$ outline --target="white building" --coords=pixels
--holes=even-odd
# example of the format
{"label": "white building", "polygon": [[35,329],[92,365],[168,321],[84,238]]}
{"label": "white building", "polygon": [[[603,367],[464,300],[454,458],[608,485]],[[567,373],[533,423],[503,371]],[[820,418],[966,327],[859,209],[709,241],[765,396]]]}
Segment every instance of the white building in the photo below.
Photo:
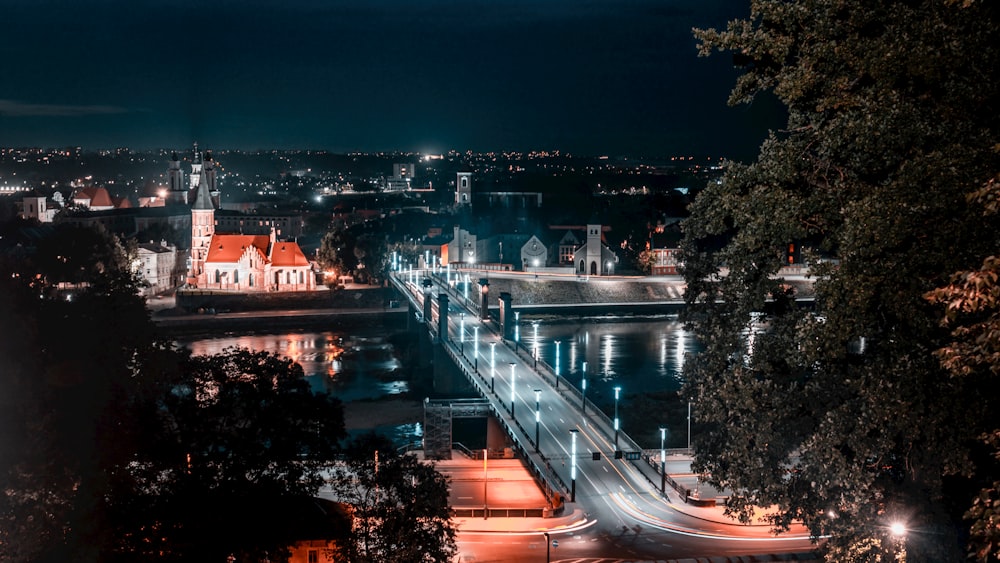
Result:
{"label": "white building", "polygon": [[161,241],[160,243],[151,242],[138,244],[138,270],[141,278],[150,285],[143,290],[144,295],[155,295],[169,290],[176,286],[179,280],[174,279],[175,266],[177,258],[177,252],[176,248]]}

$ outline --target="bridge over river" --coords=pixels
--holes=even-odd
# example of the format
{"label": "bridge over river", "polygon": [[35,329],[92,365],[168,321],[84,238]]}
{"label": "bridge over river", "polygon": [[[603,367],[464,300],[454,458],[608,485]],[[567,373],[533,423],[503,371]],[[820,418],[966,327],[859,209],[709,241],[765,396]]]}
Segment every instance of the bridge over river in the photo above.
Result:
{"label": "bridge over river", "polygon": [[[518,342],[516,317],[519,311],[569,309],[584,305],[615,308],[618,312],[623,307],[680,307],[682,282],[677,278],[659,280],[558,277],[490,272],[488,278],[480,272],[442,271],[398,272],[391,282],[407,301],[410,323],[425,325],[434,343],[461,371],[483,399],[477,406],[463,406],[465,410],[487,409],[502,426],[551,503],[551,510],[558,512],[563,500],[570,511],[581,507],[593,518],[620,529],[622,522],[637,523],[685,537],[684,541],[744,541],[767,542],[767,553],[808,551],[812,546],[806,530],[796,526],[791,533],[775,538],[766,527],[751,527],[700,520],[677,509],[678,503],[715,504],[717,494],[702,487],[700,496],[678,483],[669,484],[663,464],[672,452],[661,449],[644,450],[622,430],[616,416],[609,417],[586,398],[586,385],[573,386]],[[431,457],[451,456],[450,433],[435,433],[435,424],[450,424],[450,414],[443,414],[437,423],[430,414],[425,431],[424,456]],[[746,549],[743,553],[762,553],[759,543],[751,547],[727,547],[727,551]],[[488,309],[498,309],[498,321]]]}

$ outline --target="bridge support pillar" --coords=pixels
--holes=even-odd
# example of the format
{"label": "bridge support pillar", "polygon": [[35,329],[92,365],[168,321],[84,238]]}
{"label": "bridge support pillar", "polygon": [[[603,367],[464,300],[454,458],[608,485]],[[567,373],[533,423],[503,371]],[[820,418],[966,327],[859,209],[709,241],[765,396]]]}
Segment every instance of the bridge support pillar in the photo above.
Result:
{"label": "bridge support pillar", "polygon": [[500,325],[502,338],[506,340],[511,340],[514,338],[515,318],[512,307],[512,300],[510,292],[501,292],[499,297],[500,315]]}
{"label": "bridge support pillar", "polygon": [[424,291],[423,308],[423,323],[426,324],[432,322],[432,312],[433,298],[429,291]]}
{"label": "bridge support pillar", "polygon": [[489,320],[489,282],[488,278],[481,278],[479,281],[481,298],[480,301],[480,318],[483,320]]}
{"label": "bridge support pillar", "polygon": [[448,295],[444,293],[440,293],[438,297],[438,334],[440,342],[443,344],[449,341],[448,332],[448,316],[449,300]]}

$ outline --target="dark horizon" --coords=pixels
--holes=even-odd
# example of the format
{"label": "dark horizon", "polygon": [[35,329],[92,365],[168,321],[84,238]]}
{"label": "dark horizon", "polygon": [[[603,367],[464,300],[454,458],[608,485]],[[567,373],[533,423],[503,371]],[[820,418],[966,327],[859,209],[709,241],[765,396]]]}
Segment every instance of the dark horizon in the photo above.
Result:
{"label": "dark horizon", "polygon": [[0,88],[0,145],[23,147],[85,147],[91,151],[123,147],[144,150],[191,145],[238,150],[325,150],[336,153],[415,152],[441,155],[451,150],[482,152],[557,150],[576,155],[658,157],[680,154],[745,159],[755,155],[768,130],[781,124],[781,109],[770,99],[731,109],[725,103],[737,75],[728,54],[698,59],[691,27],[719,27],[748,12],[747,2],[734,0],[658,2],[647,0],[536,3],[528,0],[454,3],[438,0],[414,3],[389,0],[371,4],[301,0],[277,8],[259,0],[208,6],[189,0],[132,4],[109,0],[80,3],[15,0],[5,7],[6,31],[0,39],[0,52],[15,62]]}

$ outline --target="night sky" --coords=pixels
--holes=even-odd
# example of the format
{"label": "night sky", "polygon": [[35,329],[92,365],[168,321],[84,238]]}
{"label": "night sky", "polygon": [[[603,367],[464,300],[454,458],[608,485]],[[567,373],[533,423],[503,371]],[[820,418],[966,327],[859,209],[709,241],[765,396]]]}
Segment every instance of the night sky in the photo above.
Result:
{"label": "night sky", "polygon": [[170,1],[2,0],[0,8],[0,146],[157,148],[187,146],[194,142],[211,149],[305,148],[337,151],[558,150],[583,155],[752,157],[769,128],[780,127],[780,111],[770,98],[732,109],[725,105],[736,75],[728,52],[698,59],[691,27],[717,27],[748,13],[749,0],[436,0],[414,1],[390,0],[174,0]]}

